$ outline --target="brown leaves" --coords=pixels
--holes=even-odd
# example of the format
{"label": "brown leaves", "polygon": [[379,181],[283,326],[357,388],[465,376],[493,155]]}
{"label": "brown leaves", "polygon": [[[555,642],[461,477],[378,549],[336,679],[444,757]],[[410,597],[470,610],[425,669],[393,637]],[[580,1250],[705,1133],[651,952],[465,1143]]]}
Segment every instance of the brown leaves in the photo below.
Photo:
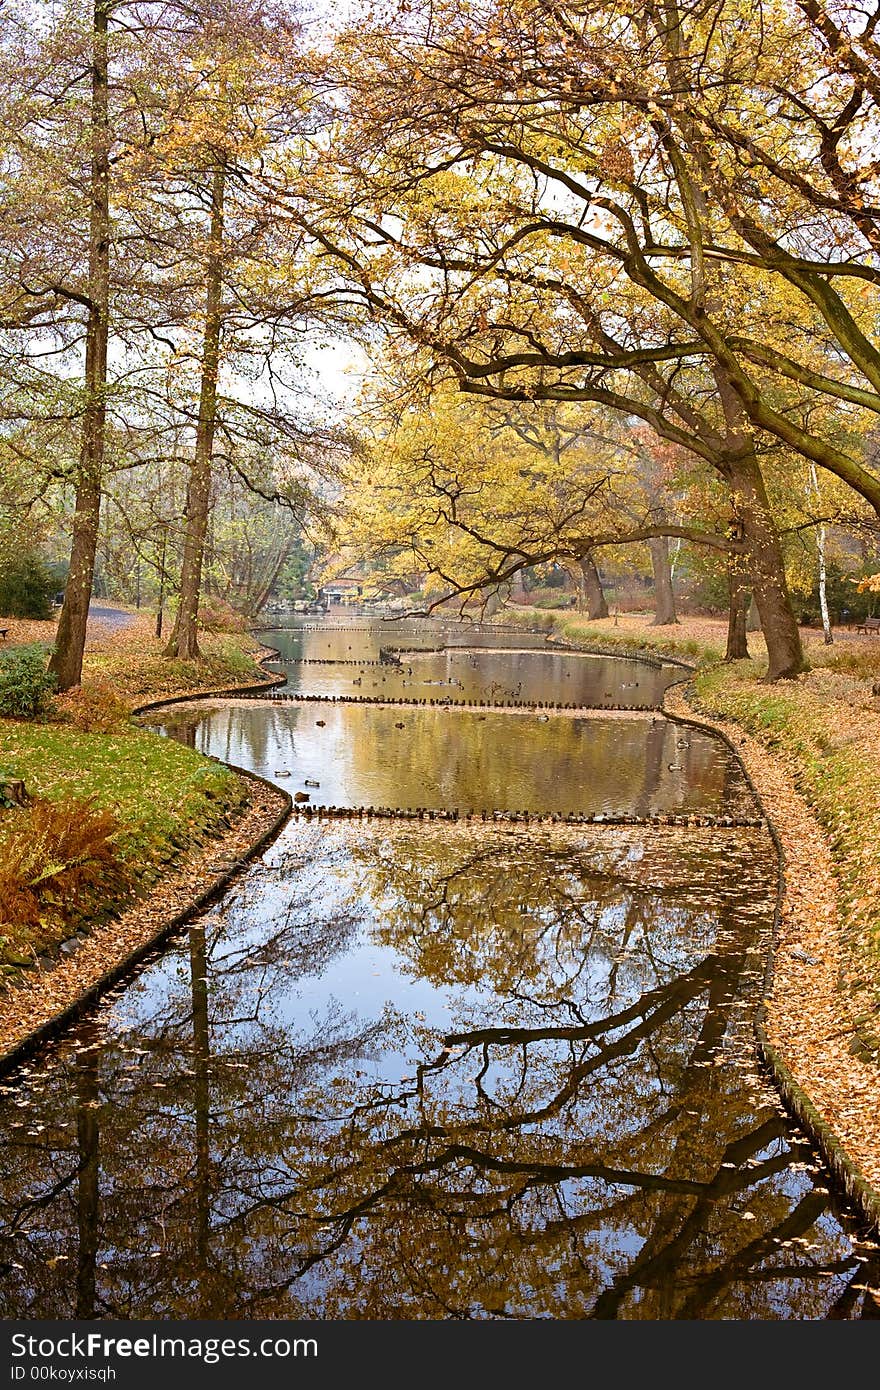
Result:
{"label": "brown leaves", "polygon": [[0,842],[0,923],[18,946],[23,932],[41,935],[54,926],[62,930],[69,922],[127,890],[130,875],[118,858],[115,841],[120,826],[110,812],[98,810],[90,800],[71,800],[59,803],[36,799],[18,814]]}
{"label": "brown leaves", "polygon": [[[841,877],[830,842],[814,813],[795,785],[794,777],[802,775],[807,751],[811,696],[801,683],[789,690],[791,728],[797,731],[797,750],[790,746],[784,755],[769,752],[754,738],[743,735],[743,727],[715,719],[706,720],[733,739],[779,835],[784,855],[785,889],[781,909],[772,988],[768,1003],[767,1031],[769,1039],[867,1181],[880,1190],[880,1129],[877,1122],[877,1068],[849,1050],[856,1031],[857,997],[842,985],[856,965],[850,954],[856,947],[842,915]],[[839,735],[858,726],[863,736],[867,730],[841,700],[827,711]],[[858,902],[873,901],[876,910],[880,879],[867,875],[859,881]],[[668,693],[665,704],[672,710],[688,708],[680,692]],[[730,671],[718,702],[727,703],[737,676]],[[774,697],[756,685],[761,699]],[[772,732],[766,728],[761,736],[768,742]],[[837,797],[843,799],[847,791],[838,787]]]}
{"label": "brown leaves", "polygon": [[602,173],[610,182],[631,184],[635,178],[635,170],[632,155],[628,146],[621,139],[607,140],[600,152],[599,165]]}

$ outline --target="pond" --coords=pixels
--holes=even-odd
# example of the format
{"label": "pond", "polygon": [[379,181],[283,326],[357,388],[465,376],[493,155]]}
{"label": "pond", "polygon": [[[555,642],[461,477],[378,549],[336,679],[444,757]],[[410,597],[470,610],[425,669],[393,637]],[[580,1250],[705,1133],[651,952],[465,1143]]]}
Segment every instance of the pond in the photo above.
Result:
{"label": "pond", "polygon": [[310,798],[315,805],[450,808],[479,811],[492,809],[649,815],[655,813],[703,811],[738,816],[754,815],[757,809],[737,761],[721,741],[698,730],[683,731],[665,718],[536,716],[528,713],[356,705],[274,705],[263,702],[228,701],[215,705],[198,702],[163,714],[158,727],[189,745],[254,771]]}
{"label": "pond", "polygon": [[[576,825],[293,820],[220,902],[80,1024],[1,1087],[0,1207],[3,1317],[475,1319],[805,1319],[871,1316],[877,1254],[856,1240],[853,1218],[755,1064],[752,1024],[772,923],[777,864],[764,826]],[[166,731],[295,787],[317,779],[322,803],[518,807],[694,808],[743,816],[755,810],[741,772],[724,744],[650,714],[582,717],[424,709],[227,703],[163,714]]]}
{"label": "pond", "polygon": [[262,639],[279,652],[279,660],[266,664],[286,676],[285,691],[301,695],[364,697],[388,699],[473,701],[494,704],[518,701],[525,703],[547,702],[590,707],[657,707],[670,682],[681,679],[682,671],[676,664],[558,651],[545,636],[514,631],[502,632],[478,625],[402,622],[360,625],[351,620],[328,625],[266,632]]}

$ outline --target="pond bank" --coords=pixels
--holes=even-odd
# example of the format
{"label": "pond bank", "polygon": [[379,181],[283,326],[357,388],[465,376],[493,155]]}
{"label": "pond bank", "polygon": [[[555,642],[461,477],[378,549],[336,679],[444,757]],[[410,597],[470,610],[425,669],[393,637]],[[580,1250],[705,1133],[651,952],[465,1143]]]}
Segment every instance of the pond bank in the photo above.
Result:
{"label": "pond bank", "polygon": [[21,1061],[62,1030],[189,919],[216,899],[228,886],[244,865],[276,836],[290,812],[291,800],[286,793],[241,770],[237,774],[247,788],[247,808],[226,832],[187,854],[175,872],[120,914],[103,923],[79,940],[74,954],[55,960],[47,969],[31,972],[28,981],[0,996],[0,1065],[5,1070]]}
{"label": "pond bank", "polygon": [[876,750],[880,741],[880,710],[864,675],[819,668],[777,688],[763,685],[748,662],[701,672],[685,696],[680,689],[668,693],[667,709],[695,717],[726,734],[737,748],[779,837],[784,873],[775,958],[766,1001],[764,1055],[792,1109],[818,1139],[831,1165],[874,1226],[880,1226],[880,1126],[877,1103],[880,1055],[880,775]]}
{"label": "pond bank", "polygon": [[[0,784],[24,786],[26,796],[0,813],[0,973],[22,1009],[34,986],[74,958],[84,961],[83,943],[120,920],[119,914],[146,901],[159,905],[178,878],[189,882],[194,866],[237,833],[253,809],[254,780],[181,746],[162,744],[130,723],[130,715],[144,693],[167,696],[172,679],[184,681],[177,695],[218,687],[241,689],[276,683],[256,662],[266,651],[247,634],[206,635],[204,660],[164,667],[161,647],[146,616],[133,614],[126,626],[91,623],[82,687],[52,701],[43,715],[33,719],[0,719]],[[11,634],[13,645],[39,641],[48,648],[54,636],[54,623],[18,623]]]}

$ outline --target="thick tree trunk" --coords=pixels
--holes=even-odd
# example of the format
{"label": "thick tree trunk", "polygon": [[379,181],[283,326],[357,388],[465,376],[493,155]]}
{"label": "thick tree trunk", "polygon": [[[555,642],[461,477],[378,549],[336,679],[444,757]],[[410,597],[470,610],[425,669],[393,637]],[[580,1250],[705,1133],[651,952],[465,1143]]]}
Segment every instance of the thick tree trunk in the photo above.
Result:
{"label": "thick tree trunk", "polygon": [[69,571],[50,667],[62,692],[80,683],[99,526],[105,445],[110,253],[108,71],[108,20],[113,0],[96,0],[93,13],[93,49],[91,79],[91,157],[89,235],[89,272],[84,391],[85,397]]}
{"label": "thick tree trunk", "polygon": [[514,601],[522,603],[526,602],[527,598],[523,575],[522,571],[518,571],[511,577],[510,590],[511,597]]}
{"label": "thick tree trunk", "polygon": [[754,595],[755,594],[751,594],[746,621],[746,628],[747,632],[761,632],[761,624],[760,617]]}
{"label": "thick tree trunk", "polygon": [[648,544],[652,563],[655,591],[655,615],[651,625],[670,625],[678,622],[675,606],[675,600],[669,553],[669,539],[666,535],[649,539]]}
{"label": "thick tree trunk", "polygon": [[210,236],[207,270],[206,306],[202,353],[200,396],[194,457],[187,487],[185,534],[177,614],[166,654],[171,657],[190,659],[198,656],[198,613],[201,594],[203,561],[210,506],[220,340],[222,325],[222,262],[224,222],[225,171],[222,165],[215,170],[212,182]]}
{"label": "thick tree trunk", "polygon": [[767,681],[795,677],[805,666],[799,631],[791,606],[780,543],[758,463],[752,449],[742,449],[730,459],[730,475],[735,513],[739,522],[748,561],[749,575],[768,652]]}
{"label": "thick tree trunk", "polygon": [[591,619],[596,620],[609,618],[609,611],[597,567],[591,554],[588,553],[580,558],[580,567],[582,578],[582,589],[586,614]]}
{"label": "thick tree trunk", "polygon": [[727,571],[729,594],[729,616],[725,662],[749,658],[746,624],[750,597],[742,554],[734,553],[729,556]]}
{"label": "thick tree trunk", "polygon": [[779,538],[751,435],[746,427],[743,406],[724,371],[717,366],[714,373],[728,428],[728,444],[722,470],[730,484],[737,531],[742,539],[752,591],[759,613],[768,654],[767,682],[794,677],[805,669],[799,630],[792,610]]}

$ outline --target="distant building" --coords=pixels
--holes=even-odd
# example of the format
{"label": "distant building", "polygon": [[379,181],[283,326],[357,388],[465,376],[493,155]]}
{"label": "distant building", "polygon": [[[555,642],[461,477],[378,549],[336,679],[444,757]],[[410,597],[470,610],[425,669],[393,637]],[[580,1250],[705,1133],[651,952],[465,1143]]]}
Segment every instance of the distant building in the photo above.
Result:
{"label": "distant building", "polygon": [[332,581],[329,581],[318,588],[317,597],[318,604],[328,608],[335,605],[350,606],[358,605],[362,600],[364,593],[364,584],[362,579],[343,576]]}

